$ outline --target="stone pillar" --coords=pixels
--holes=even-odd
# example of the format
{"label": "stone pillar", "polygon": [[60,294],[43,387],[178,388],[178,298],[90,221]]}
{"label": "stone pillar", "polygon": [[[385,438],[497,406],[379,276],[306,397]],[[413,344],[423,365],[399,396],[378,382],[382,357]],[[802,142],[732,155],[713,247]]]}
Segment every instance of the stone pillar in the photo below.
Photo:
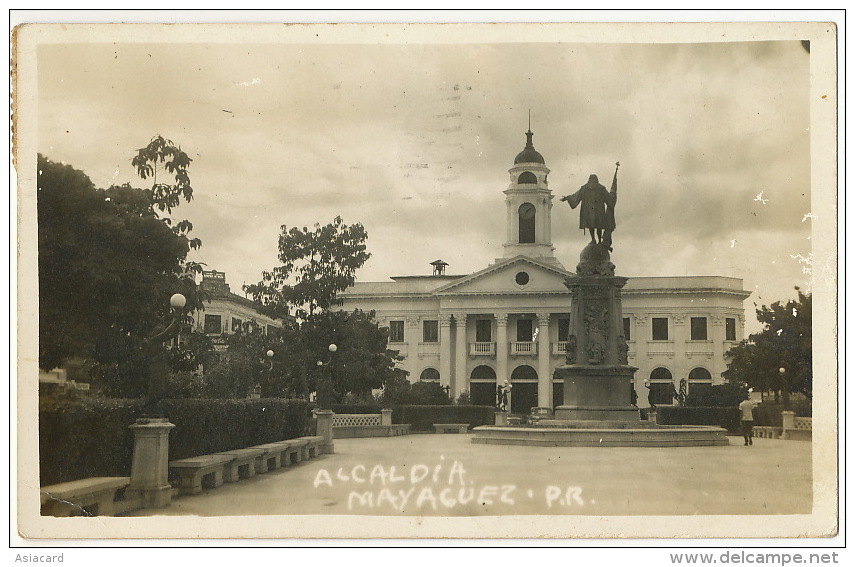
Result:
{"label": "stone pillar", "polygon": [[537,405],[540,407],[552,407],[552,377],[550,371],[550,348],[549,325],[550,313],[537,313],[538,327],[538,336],[537,340],[538,346],[538,401]]}
{"label": "stone pillar", "polygon": [[782,428],[781,439],[786,440],[790,438],[789,431],[795,429],[794,423],[795,413],[792,411],[782,411]]}
{"label": "stone pillar", "polygon": [[317,436],[323,437],[323,441],[320,445],[320,454],[334,454],[334,445],[332,419],[335,414],[330,410],[321,409],[316,411],[317,419]]}
{"label": "stone pillar", "polygon": [[440,363],[440,384],[443,386],[450,386],[451,380],[451,367],[452,353],[450,333],[451,320],[451,316],[447,314],[440,314],[439,319]]}
{"label": "stone pillar", "polygon": [[176,426],[170,423],[166,418],[141,418],[128,427],[134,432],[134,444],[130,484],[127,490],[128,499],[141,500],[143,508],[160,508],[168,506],[171,502],[172,489],[168,481],[168,473],[169,451],[168,445],[169,431]]}
{"label": "stone pillar", "polygon": [[387,426],[392,425],[392,417],[393,409],[381,409],[381,425]]}
{"label": "stone pillar", "polygon": [[504,381],[509,380],[508,365],[508,354],[509,346],[507,332],[508,313],[495,313],[497,325],[496,342],[496,377],[497,385],[503,385]]}
{"label": "stone pillar", "polygon": [[467,325],[467,314],[455,314],[456,327],[455,366],[454,380],[452,382],[452,389],[451,391],[452,401],[456,401],[460,394],[464,390],[468,390],[467,371],[467,335],[466,331]]}

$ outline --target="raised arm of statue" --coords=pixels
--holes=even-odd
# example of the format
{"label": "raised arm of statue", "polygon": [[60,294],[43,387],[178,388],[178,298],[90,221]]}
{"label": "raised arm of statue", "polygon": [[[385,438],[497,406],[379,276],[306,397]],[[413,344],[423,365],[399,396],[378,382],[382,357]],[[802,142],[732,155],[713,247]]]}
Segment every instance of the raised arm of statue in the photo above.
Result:
{"label": "raised arm of statue", "polygon": [[582,195],[583,191],[580,189],[575,193],[571,195],[566,196],[560,199],[567,202],[571,208],[576,208],[582,200]]}

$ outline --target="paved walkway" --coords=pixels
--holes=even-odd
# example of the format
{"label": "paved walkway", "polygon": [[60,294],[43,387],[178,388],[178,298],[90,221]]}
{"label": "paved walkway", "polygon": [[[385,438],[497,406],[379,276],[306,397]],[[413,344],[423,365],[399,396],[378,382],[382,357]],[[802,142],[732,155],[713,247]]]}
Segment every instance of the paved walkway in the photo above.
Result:
{"label": "paved walkway", "polygon": [[471,435],[443,434],[364,439],[344,439],[335,441],[335,453],[192,496],[176,497],[169,508],[136,512],[131,515],[208,516],[328,514],[463,516],[547,514],[612,516],[631,515],[807,514],[811,512],[811,443],[756,438],[753,446],[744,447],[741,438],[730,437],[731,446],[684,448],[552,448],[471,444]]}

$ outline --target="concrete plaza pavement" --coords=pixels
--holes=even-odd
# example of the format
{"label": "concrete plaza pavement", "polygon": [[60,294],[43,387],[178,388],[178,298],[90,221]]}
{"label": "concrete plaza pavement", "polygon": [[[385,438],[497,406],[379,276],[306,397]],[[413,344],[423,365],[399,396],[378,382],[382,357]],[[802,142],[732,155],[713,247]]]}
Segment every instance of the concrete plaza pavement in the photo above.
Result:
{"label": "concrete plaza pavement", "polygon": [[337,514],[392,516],[476,516],[546,514],[604,516],[666,515],[770,515],[811,513],[812,499],[811,442],[755,439],[753,446],[744,446],[741,437],[729,437],[729,447],[625,448],[535,447],[473,444],[471,435],[443,434],[416,434],[402,437],[335,440],[335,453],[209,490],[199,495],[175,497],[168,509],[135,511],[132,516],[201,516]]}

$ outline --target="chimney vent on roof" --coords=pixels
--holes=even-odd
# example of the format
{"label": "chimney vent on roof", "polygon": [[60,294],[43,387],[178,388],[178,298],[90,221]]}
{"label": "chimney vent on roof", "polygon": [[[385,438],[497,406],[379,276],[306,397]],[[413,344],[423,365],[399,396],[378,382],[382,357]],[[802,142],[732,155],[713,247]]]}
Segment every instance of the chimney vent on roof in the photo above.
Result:
{"label": "chimney vent on roof", "polygon": [[445,274],[445,268],[449,265],[441,260],[437,260],[430,263],[433,267],[433,276],[440,276]]}

